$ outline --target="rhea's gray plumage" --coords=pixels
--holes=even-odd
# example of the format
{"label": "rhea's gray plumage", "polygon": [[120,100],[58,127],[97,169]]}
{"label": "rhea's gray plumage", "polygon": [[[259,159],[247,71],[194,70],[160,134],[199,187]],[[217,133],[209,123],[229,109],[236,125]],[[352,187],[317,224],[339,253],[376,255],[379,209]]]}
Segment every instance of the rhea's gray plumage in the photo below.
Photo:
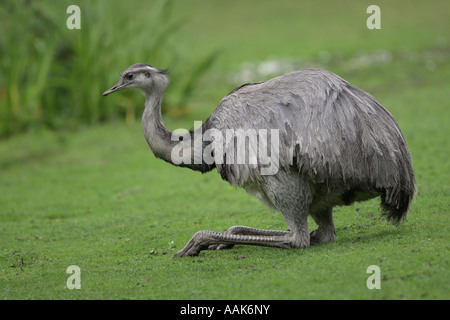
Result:
{"label": "rhea's gray plumage", "polygon": [[[406,142],[397,124],[389,112],[369,94],[330,72],[316,69],[305,69],[280,76],[264,82],[247,84],[236,89],[224,98],[212,114],[198,130],[205,132],[211,128],[225,134],[228,129],[277,129],[279,133],[279,171],[273,175],[261,175],[261,165],[253,165],[222,162],[218,163],[195,162],[178,164],[194,170],[206,172],[216,168],[224,180],[235,186],[241,186],[271,207],[280,211],[288,224],[289,231],[264,230],[235,225],[223,233],[208,231],[199,231],[176,256],[196,255],[205,248],[216,249],[228,248],[236,244],[252,244],[286,248],[307,247],[312,244],[334,241],[336,237],[332,214],[332,207],[381,196],[381,205],[389,220],[397,224],[406,218],[416,187],[410,156]],[[179,142],[162,124],[161,107],[164,91],[168,84],[167,72],[142,63],[131,66],[122,73],[119,83],[103,95],[125,88],[137,88],[143,91],[146,98],[145,110],[142,118],[145,137],[155,156],[172,163],[171,151]],[[307,222],[308,213],[318,225],[318,229],[309,234]],[[224,156],[237,153],[235,144],[224,145]],[[204,141],[199,147],[206,148]]]}

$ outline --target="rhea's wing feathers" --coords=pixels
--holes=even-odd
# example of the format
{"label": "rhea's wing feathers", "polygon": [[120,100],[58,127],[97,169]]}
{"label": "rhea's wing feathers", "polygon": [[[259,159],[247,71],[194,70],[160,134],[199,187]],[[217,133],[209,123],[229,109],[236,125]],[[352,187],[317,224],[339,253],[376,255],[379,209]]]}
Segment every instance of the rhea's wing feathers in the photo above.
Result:
{"label": "rhea's wing feathers", "polygon": [[[332,73],[320,70],[308,69],[295,72],[261,83],[244,86],[234,91],[222,100],[219,106],[209,119],[211,126],[225,132],[226,129],[279,129],[279,158],[280,170],[296,166],[300,173],[313,182],[326,184],[330,190],[343,191],[353,188],[364,190],[383,188],[393,188],[400,184],[412,186],[414,182],[411,176],[412,169],[406,143],[392,116],[371,96]],[[246,165],[228,164],[217,166],[223,178],[234,184],[242,185],[249,179],[258,179],[260,173],[259,168]],[[234,151],[225,149],[225,153]]]}

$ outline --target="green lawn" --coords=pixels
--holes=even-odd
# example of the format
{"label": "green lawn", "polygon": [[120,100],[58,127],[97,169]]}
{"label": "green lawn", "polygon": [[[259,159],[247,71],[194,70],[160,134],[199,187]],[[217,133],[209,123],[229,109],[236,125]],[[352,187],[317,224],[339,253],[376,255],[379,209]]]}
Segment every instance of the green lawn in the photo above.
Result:
{"label": "green lawn", "polygon": [[[450,299],[449,208],[450,185],[449,146],[450,46],[448,14],[450,6],[446,1],[421,2],[399,1],[380,1],[382,29],[369,31],[365,26],[367,1],[330,2],[327,6],[313,1],[225,1],[197,1],[173,3],[174,14],[187,17],[187,23],[174,38],[192,59],[216,48],[224,49],[216,64],[200,81],[201,87],[191,103],[191,113],[182,118],[165,117],[169,129],[193,127],[193,119],[203,120],[210,114],[222,97],[238,84],[235,79],[250,69],[258,77],[258,67],[265,61],[291,62],[322,67],[337,73],[349,81],[373,94],[396,117],[410,148],[418,186],[418,194],[406,222],[397,228],[381,219],[377,200],[334,209],[338,240],[334,243],[296,250],[241,246],[222,251],[202,251],[199,256],[179,259],[170,258],[199,230],[223,231],[236,224],[269,229],[286,230],[285,222],[279,213],[271,211],[240,189],[231,188],[215,171],[204,175],[175,167],[154,158],[145,141],[139,123],[132,125],[114,123],[57,132],[38,130],[0,141],[0,299]],[[81,269],[81,290],[68,290],[66,268],[75,264]],[[369,265],[378,265],[381,271],[381,290],[369,290],[366,286]],[[143,105],[143,96],[136,94],[136,105]],[[118,75],[122,69],[110,70]],[[159,68],[158,62],[147,61]]]}

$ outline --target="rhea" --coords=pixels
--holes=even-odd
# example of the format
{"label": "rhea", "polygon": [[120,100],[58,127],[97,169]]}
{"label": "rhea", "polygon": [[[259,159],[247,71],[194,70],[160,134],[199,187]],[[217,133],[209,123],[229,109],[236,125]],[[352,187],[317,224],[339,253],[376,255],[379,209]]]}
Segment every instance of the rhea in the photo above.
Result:
{"label": "rhea", "polygon": [[[405,220],[416,191],[415,176],[412,168],[411,157],[404,137],[392,115],[371,95],[330,72],[317,69],[305,69],[285,74],[267,81],[242,85],[223,98],[216,109],[204,123],[190,132],[175,135],[164,126],[161,113],[161,105],[169,80],[167,72],[145,63],[138,63],[127,68],[121,75],[119,82],[102,95],[128,88],[138,88],[145,94],[145,108],[142,118],[144,136],[155,156],[175,165],[186,167],[203,173],[216,169],[222,178],[234,186],[243,187],[247,192],[260,198],[265,204],[281,213],[288,226],[288,231],[258,229],[245,226],[233,226],[222,233],[210,231],[198,231],[174,257],[193,256],[206,249],[227,249],[237,244],[266,246],[284,248],[303,248],[336,240],[336,232],[333,220],[333,207],[340,206],[379,197],[383,214],[396,225]],[[277,131],[277,140],[269,143],[262,139],[252,140],[259,146],[244,145],[249,149],[255,149],[261,145],[277,153],[277,171],[270,174],[262,174],[262,170],[267,164],[230,161],[230,156],[241,152],[237,144],[223,140],[221,157],[213,156],[214,161],[198,160],[181,162],[173,160],[173,151],[185,137],[193,149],[200,148],[200,155],[210,145],[205,141],[197,142],[189,137],[212,130],[224,134],[235,129]],[[309,232],[307,220],[309,214],[318,226],[315,231]]]}

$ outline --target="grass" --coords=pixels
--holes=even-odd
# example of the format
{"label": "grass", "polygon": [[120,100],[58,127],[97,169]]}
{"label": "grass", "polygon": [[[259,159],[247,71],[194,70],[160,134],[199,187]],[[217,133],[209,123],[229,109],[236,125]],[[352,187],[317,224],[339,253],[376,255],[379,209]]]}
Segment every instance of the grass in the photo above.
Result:
{"label": "grass", "polygon": [[[173,260],[169,257],[182,247],[194,232],[201,229],[223,230],[234,223],[270,228],[284,229],[285,225],[280,215],[270,211],[240,190],[232,189],[214,173],[203,175],[173,167],[152,157],[137,126],[128,127],[108,125],[75,134],[70,133],[59,136],[49,133],[18,137],[2,144],[1,153],[9,155],[2,159],[1,187],[2,191],[0,273],[0,291],[2,299],[148,299],[314,299],[318,298],[355,299],[448,299],[448,185],[443,179],[435,184],[433,175],[418,174],[420,192],[407,222],[398,229],[380,220],[376,201],[336,209],[335,219],[339,239],[336,243],[292,251],[269,248],[238,246],[230,251],[202,252],[199,257]],[[380,265],[382,273],[382,290],[370,291],[365,286],[367,266]],[[80,266],[82,274],[82,290],[66,290],[66,267],[74,264]],[[441,164],[438,154],[431,167]],[[44,148],[35,146],[36,139],[42,141]]]}
{"label": "grass", "polygon": [[[187,25],[173,36],[182,52],[192,45],[186,60],[201,61],[202,54],[226,47],[210,71],[201,78],[197,97],[191,103],[191,113],[183,118],[165,117],[168,128],[191,127],[194,119],[205,119],[220,99],[236,85],[232,79],[250,65],[257,66],[269,60],[317,65],[338,73],[351,82],[375,95],[392,113],[400,125],[411,150],[419,191],[407,221],[397,229],[381,220],[377,200],[336,208],[334,217],[339,241],[302,250],[291,250],[246,246],[240,246],[224,251],[204,251],[196,258],[171,259],[171,255],[180,250],[195,232],[202,229],[222,231],[235,224],[274,229],[285,229],[286,225],[280,214],[271,211],[240,189],[233,189],[214,172],[203,175],[170,165],[152,157],[138,124],[126,125],[117,121],[103,125],[56,131],[36,130],[0,141],[0,299],[415,299],[450,299],[449,234],[449,111],[448,101],[450,73],[448,23],[443,17],[448,9],[446,2],[438,2],[434,5],[382,2],[382,31],[368,31],[365,27],[365,2],[351,2],[345,10],[336,4],[321,6],[306,1],[291,8],[291,2],[263,3],[256,8],[250,2],[193,2],[189,5],[174,3],[174,17],[187,15]],[[68,290],[66,268],[77,264],[81,270],[81,290]],[[377,264],[381,270],[381,290],[368,290],[366,268]],[[377,50],[388,53],[391,59],[375,59]],[[143,97],[132,96],[136,106],[142,105]],[[367,61],[357,67],[359,61]]]}

